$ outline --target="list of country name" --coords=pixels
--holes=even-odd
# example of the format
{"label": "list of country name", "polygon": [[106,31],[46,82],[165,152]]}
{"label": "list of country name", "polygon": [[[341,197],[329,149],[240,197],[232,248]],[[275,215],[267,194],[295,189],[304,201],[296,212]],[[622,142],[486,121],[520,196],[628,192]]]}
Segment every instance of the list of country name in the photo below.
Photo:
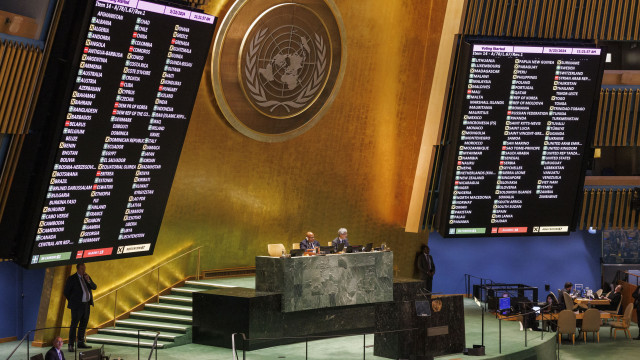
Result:
{"label": "list of country name", "polygon": [[[587,49],[475,45],[471,56],[468,76],[465,80],[466,92],[457,144],[455,174],[451,204],[448,215],[449,227],[468,227],[483,223],[492,226],[518,226],[518,214],[533,199],[540,201],[563,198],[563,176],[581,166],[590,103],[585,104],[586,91],[595,80],[586,72],[585,64],[591,64],[598,49]],[[543,225],[569,225],[564,223]]]}
{"label": "list of country name", "polygon": [[[158,9],[158,5],[145,3],[136,7],[118,5],[116,1],[98,1],[91,19],[75,79],[75,84],[68,107],[60,142],[36,236],[37,248],[46,248],[61,245],[95,243],[98,247],[101,242],[117,240],[130,244],[145,238],[145,215],[159,206],[164,206],[177,161],[175,153],[179,151],[191,111],[192,99],[185,101],[180,96],[194,97],[193,80],[200,77],[196,58],[203,58],[203,52],[195,49],[199,24],[213,25],[213,17],[203,14],[198,22],[184,21],[183,16],[158,16],[157,12],[144,10],[144,6],[151,10]],[[112,247],[102,252],[84,256],[111,255]],[[157,231],[161,219],[153,219]],[[140,246],[141,250],[149,250],[149,246]],[[76,257],[84,257],[80,250]],[[184,94],[185,85],[189,93]]]}

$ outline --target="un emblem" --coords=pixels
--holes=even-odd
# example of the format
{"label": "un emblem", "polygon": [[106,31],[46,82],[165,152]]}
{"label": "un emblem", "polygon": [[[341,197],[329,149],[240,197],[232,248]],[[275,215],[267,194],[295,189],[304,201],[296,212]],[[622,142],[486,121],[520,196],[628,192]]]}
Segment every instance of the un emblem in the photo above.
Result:
{"label": "un emblem", "polygon": [[215,40],[212,68],[212,80],[218,105],[228,122],[241,133],[254,139],[269,142],[284,141],[305,132],[317,122],[330,105],[337,93],[343,76],[346,59],[344,28],[337,9],[331,0],[310,0],[293,3],[274,1],[256,1],[247,0],[236,2],[225,17]]}

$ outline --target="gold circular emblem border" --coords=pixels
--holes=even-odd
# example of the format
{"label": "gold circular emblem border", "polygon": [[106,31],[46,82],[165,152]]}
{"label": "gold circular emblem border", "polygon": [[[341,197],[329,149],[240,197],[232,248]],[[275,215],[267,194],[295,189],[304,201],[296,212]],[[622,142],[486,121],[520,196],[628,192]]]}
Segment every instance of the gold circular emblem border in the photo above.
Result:
{"label": "gold circular emblem border", "polygon": [[[314,104],[315,102],[321,95],[324,90],[329,79],[329,75],[324,79],[322,86],[317,93],[301,110],[296,111],[292,114],[287,116],[275,116],[267,114],[266,112],[256,106],[247,93],[246,86],[242,79],[242,59],[238,63],[238,75],[240,86],[245,97],[253,108],[264,116],[274,119],[285,119],[294,117],[301,114]],[[329,31],[323,19],[312,9],[300,3],[282,3],[270,7],[264,11],[261,15],[252,22],[245,35],[249,34],[262,18],[262,17],[279,7],[287,5],[296,5],[304,8],[315,15],[322,25],[326,33],[329,34]],[[241,42],[240,49],[238,56],[241,57],[244,52],[248,38],[245,36]],[[331,54],[330,53],[327,72],[330,74],[333,63]],[[332,51],[331,37],[327,37],[329,53]]]}
{"label": "gold circular emblem border", "polygon": [[[220,73],[221,59],[221,53],[227,36],[235,18],[245,4],[255,0],[237,0],[231,7],[221,22],[214,41],[211,64],[211,77],[215,98],[222,113],[229,124],[242,134],[257,141],[268,142],[282,142],[299,136],[314,126],[327,111],[335,99],[340,88],[345,74],[347,57],[346,38],[346,30],[340,13],[333,0],[321,0],[333,14],[339,33],[340,43],[340,64],[337,76],[332,87],[331,92],[318,112],[300,126],[292,130],[277,134],[269,134],[256,131],[244,124],[234,113],[228,103],[222,87],[222,82]],[[281,4],[288,3],[299,5],[307,1],[292,2],[286,1]],[[245,34],[251,30],[250,26],[245,32]],[[325,82],[325,87],[323,91],[327,91]],[[268,5],[267,9],[273,7]]]}

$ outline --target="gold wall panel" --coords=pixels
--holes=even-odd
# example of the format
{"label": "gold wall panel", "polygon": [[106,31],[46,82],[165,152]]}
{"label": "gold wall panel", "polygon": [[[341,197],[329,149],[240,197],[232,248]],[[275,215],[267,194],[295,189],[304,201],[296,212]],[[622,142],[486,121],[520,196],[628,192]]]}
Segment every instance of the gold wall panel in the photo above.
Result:
{"label": "gold wall panel", "polygon": [[[394,263],[402,276],[412,276],[414,256],[428,234],[405,233],[404,228],[423,131],[435,64],[447,2],[436,0],[414,0],[404,1],[370,0],[364,1],[336,0],[346,28],[349,57],[343,83],[331,108],[312,129],[298,137],[283,143],[266,143],[253,140],[232,129],[223,118],[213,97],[209,65],[205,69],[160,232],[153,256],[87,264],[87,271],[98,285],[97,296],[190,246],[202,246],[202,269],[209,269],[253,265],[255,256],[266,255],[268,243],[283,243],[287,249],[304,238],[305,231],[313,231],[320,242],[325,243],[336,237],[338,228],[347,227],[351,243],[386,242],[394,252]],[[92,311],[90,327],[113,315],[113,306],[104,304]],[[47,310],[47,325],[57,321],[59,309],[52,301]],[[219,12],[229,7],[229,1],[212,1],[206,6]],[[51,297],[61,298],[62,283],[58,282],[51,290]],[[130,293],[124,301],[134,305],[138,299]],[[62,325],[69,326],[67,310]],[[152,280],[147,286],[156,287]]]}

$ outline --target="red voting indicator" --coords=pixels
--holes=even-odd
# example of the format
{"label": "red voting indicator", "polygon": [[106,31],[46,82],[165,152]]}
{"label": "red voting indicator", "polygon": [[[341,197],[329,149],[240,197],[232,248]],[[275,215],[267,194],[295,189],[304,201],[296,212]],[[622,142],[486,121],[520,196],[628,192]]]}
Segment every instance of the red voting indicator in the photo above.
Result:
{"label": "red voting indicator", "polygon": [[37,163],[24,161],[17,165],[16,174],[30,174],[28,179],[16,179],[13,193],[28,194],[7,199],[7,208],[22,210],[2,218],[0,234],[19,245],[17,261],[26,267],[55,266],[77,263],[79,259],[99,261],[152,254],[158,235],[212,38],[216,18],[194,9],[176,11],[161,1],[102,0],[81,2],[73,11],[64,9],[68,23],[86,24],[84,31],[66,31],[52,43],[52,50],[62,58],[46,69],[45,79],[59,79],[59,73],[71,74],[65,82],[45,81],[42,92],[48,96],[39,98],[32,124],[39,142],[32,158],[43,159]]}

